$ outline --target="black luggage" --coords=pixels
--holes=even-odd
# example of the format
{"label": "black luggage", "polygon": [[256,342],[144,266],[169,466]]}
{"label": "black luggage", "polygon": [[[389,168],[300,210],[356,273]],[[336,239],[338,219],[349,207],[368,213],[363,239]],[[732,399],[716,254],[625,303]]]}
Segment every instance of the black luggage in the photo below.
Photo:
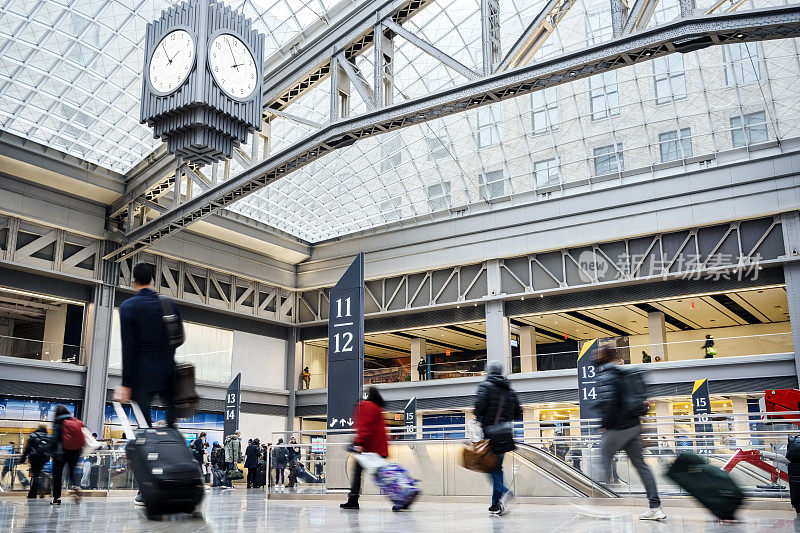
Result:
{"label": "black luggage", "polygon": [[49,495],[52,491],[52,475],[48,472],[40,472],[37,481],[37,494],[41,497],[45,497]]}
{"label": "black luggage", "polygon": [[718,518],[722,520],[733,520],[736,512],[743,500],[744,496],[741,490],[728,473],[708,463],[706,459],[698,455],[690,453],[681,453],[667,471],[666,475],[687,492],[695,498]]}
{"label": "black luggage", "polygon": [[204,479],[201,468],[189,449],[183,436],[176,428],[147,428],[138,405],[132,403],[137,421],[141,421],[139,428],[133,431],[124,411],[119,403],[114,402],[114,407],[129,439],[126,449],[126,455],[133,469],[134,476],[143,499],[148,517],[174,513],[193,513],[200,505],[205,493]]}
{"label": "black luggage", "polygon": [[259,488],[265,487],[267,484],[267,472],[266,463],[263,461],[259,461],[257,468],[256,475],[256,487]]}
{"label": "black luggage", "polygon": [[788,466],[788,473],[791,505],[797,513],[800,513],[800,462],[791,462]]}

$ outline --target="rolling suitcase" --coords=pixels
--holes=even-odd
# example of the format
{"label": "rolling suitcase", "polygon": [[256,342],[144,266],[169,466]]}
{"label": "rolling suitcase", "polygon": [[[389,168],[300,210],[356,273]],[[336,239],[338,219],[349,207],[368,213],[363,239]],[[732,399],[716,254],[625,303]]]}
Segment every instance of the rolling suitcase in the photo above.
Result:
{"label": "rolling suitcase", "polygon": [[706,459],[698,455],[690,453],[681,453],[667,471],[666,475],[695,498],[718,518],[722,520],[733,520],[736,512],[744,497],[741,490],[728,473],[708,463]]}
{"label": "rolling suitcase", "polygon": [[398,464],[388,463],[385,459],[374,453],[362,453],[354,456],[364,470],[373,471],[374,480],[381,490],[393,502],[393,510],[404,510],[408,508],[421,492],[416,486],[417,480],[412,477],[405,468]]}
{"label": "rolling suitcase", "polygon": [[126,455],[133,469],[135,479],[144,502],[148,517],[176,513],[193,513],[198,509],[206,492],[201,468],[190,451],[182,434],[175,428],[148,428],[137,404],[132,402],[134,413],[140,425],[134,432],[122,407],[118,402],[114,402],[114,407],[129,441],[126,447]]}
{"label": "rolling suitcase", "polygon": [[265,487],[267,484],[267,472],[266,463],[263,461],[259,461],[257,468],[256,477],[256,487],[259,488]]}
{"label": "rolling suitcase", "polygon": [[37,495],[43,498],[51,494],[52,490],[52,473],[42,471],[39,475],[37,481]]}

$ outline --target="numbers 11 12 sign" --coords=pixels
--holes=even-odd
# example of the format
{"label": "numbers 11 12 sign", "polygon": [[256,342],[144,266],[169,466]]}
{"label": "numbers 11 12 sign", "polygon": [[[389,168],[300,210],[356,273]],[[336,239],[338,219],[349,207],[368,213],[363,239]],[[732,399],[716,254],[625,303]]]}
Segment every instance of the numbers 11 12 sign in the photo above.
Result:
{"label": "numbers 11 12 sign", "polygon": [[364,279],[364,255],[360,253],[341,278],[330,294],[328,333],[328,430],[345,430],[352,429],[354,410],[361,397],[363,383]]}

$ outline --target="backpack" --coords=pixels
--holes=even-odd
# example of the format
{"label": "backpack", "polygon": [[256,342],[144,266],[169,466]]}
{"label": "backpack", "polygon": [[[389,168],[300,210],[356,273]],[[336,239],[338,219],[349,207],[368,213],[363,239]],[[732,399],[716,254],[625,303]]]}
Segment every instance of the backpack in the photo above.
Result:
{"label": "backpack", "polygon": [[225,452],[223,447],[219,447],[214,450],[213,461],[219,464],[227,462],[225,460]]}
{"label": "backpack", "polygon": [[70,451],[81,450],[85,443],[85,437],[82,430],[84,424],[78,419],[73,417],[66,419],[62,422],[62,445],[64,449]]}
{"label": "backpack", "polygon": [[29,438],[30,450],[29,455],[33,457],[45,457],[47,454],[48,443],[46,438],[42,437],[42,435],[35,432],[30,434]]}
{"label": "backpack", "polygon": [[619,412],[617,416],[620,418],[631,418],[646,415],[648,408],[646,404],[647,398],[645,388],[644,371],[637,369],[627,368],[614,365],[613,368],[617,376],[615,382],[618,389],[619,398],[618,403]]}

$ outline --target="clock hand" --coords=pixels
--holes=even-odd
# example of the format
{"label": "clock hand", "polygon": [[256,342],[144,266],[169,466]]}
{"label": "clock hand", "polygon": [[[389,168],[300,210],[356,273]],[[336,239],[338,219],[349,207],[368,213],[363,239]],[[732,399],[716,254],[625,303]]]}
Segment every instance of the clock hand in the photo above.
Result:
{"label": "clock hand", "polygon": [[165,47],[165,43],[163,41],[161,45],[161,46],[168,61],[168,65],[172,63],[172,59],[169,58],[169,55]]}
{"label": "clock hand", "polygon": [[234,65],[231,67],[236,69],[238,73],[238,66],[239,66],[236,62],[235,54],[234,53],[231,45],[229,39],[226,39],[226,43],[227,43],[232,56],[233,61],[234,59]]}

